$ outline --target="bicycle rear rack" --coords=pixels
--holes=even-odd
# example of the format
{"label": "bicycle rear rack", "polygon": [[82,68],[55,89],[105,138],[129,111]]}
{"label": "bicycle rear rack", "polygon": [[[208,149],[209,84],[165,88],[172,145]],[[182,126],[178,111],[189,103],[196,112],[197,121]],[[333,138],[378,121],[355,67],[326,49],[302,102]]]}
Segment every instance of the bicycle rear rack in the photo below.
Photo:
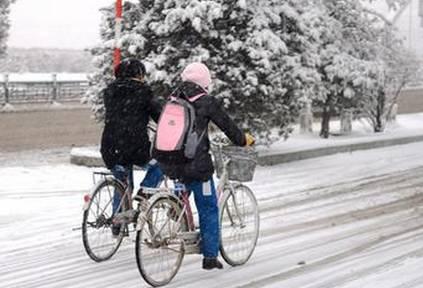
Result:
{"label": "bicycle rear rack", "polygon": [[107,177],[108,176],[113,176],[112,172],[108,170],[97,170],[99,171],[94,171],[92,174],[93,183],[96,184],[98,181],[98,179],[103,179]]}

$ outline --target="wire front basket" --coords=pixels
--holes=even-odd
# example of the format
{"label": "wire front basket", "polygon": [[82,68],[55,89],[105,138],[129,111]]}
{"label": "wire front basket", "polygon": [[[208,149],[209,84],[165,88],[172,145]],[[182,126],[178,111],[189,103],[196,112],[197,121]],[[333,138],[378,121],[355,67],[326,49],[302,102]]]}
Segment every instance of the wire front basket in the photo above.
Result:
{"label": "wire front basket", "polygon": [[228,176],[229,180],[244,182],[252,181],[257,163],[258,154],[252,147],[223,146],[222,148],[214,147],[212,150],[214,157],[215,167],[217,175],[220,179],[223,171],[223,164],[226,159],[230,159],[227,169],[228,169]]}

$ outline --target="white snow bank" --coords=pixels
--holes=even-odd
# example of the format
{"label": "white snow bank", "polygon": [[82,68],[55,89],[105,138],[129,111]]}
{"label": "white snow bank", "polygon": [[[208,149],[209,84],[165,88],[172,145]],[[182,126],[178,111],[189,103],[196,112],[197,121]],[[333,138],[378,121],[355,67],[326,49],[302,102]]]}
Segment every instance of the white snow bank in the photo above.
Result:
{"label": "white snow bank", "polygon": [[99,150],[98,152],[98,147],[73,147],[71,151],[71,155],[76,156],[101,158],[101,155]]}
{"label": "white snow bank", "polygon": [[[418,113],[416,114],[406,114],[397,116],[397,122],[389,124],[384,132],[380,133],[374,133],[370,124],[363,120],[353,122],[353,132],[349,135],[332,136],[328,139],[323,139],[318,136],[319,132],[320,123],[313,123],[313,134],[300,134],[298,131],[300,127],[296,126],[293,134],[287,141],[281,140],[273,144],[269,147],[260,147],[256,148],[264,155],[269,154],[288,152],[294,152],[304,150],[342,145],[368,142],[380,140],[384,140],[423,135],[423,113]],[[340,121],[331,121],[331,131],[335,133],[340,130]]]}

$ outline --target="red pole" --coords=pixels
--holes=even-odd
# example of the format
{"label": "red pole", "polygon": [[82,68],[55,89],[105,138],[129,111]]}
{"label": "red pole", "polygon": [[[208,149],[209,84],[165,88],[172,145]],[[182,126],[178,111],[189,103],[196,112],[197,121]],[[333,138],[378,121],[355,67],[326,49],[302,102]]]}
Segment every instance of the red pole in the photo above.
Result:
{"label": "red pole", "polygon": [[123,12],[122,1],[124,0],[116,0],[115,11],[115,19],[116,23],[115,24],[115,40],[114,61],[114,67],[115,69],[120,62],[121,60],[121,51],[119,43],[120,38],[121,34],[122,22],[122,16]]}

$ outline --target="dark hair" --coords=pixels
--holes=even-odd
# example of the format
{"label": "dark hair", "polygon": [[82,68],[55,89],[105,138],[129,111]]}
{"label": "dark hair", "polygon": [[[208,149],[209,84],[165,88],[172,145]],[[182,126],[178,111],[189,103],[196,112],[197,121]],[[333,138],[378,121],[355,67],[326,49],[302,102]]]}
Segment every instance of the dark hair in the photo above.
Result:
{"label": "dark hair", "polygon": [[146,71],[146,69],[144,65],[141,61],[138,60],[133,58],[129,58],[124,60],[120,63],[118,65],[115,69],[115,77],[118,78],[133,78],[145,75]]}

